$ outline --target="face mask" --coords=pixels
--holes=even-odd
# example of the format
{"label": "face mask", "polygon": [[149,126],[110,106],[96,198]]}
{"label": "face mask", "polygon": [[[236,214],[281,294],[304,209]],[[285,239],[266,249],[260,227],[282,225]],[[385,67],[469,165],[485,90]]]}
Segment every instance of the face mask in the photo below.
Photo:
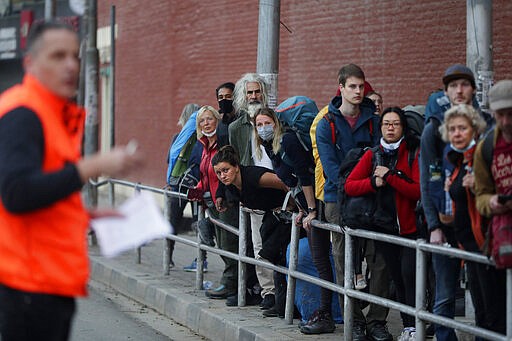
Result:
{"label": "face mask", "polygon": [[223,113],[231,113],[233,109],[233,100],[227,99],[222,99],[222,100],[218,102],[220,111],[218,112]]}
{"label": "face mask", "polygon": [[207,133],[203,131],[201,131],[203,135],[207,137],[211,137],[215,135],[216,133],[216,128],[213,132],[209,133]]}
{"label": "face mask", "polygon": [[265,141],[269,141],[273,139],[274,135],[274,127],[271,125],[265,125],[261,127],[258,127],[257,129],[258,135],[259,135],[261,139]]}
{"label": "face mask", "polygon": [[463,153],[472,148],[476,143],[474,139],[472,139],[470,143],[467,147],[463,149],[459,149],[453,146],[453,144],[450,144],[450,147],[455,151],[461,153]]}

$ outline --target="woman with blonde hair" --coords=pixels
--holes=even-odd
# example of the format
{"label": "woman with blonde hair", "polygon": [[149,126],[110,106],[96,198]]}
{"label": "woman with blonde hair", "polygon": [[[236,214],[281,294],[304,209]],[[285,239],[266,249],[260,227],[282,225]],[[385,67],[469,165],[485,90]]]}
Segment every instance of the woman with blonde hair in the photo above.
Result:
{"label": "woman with blonde hair", "polygon": [[[440,216],[446,223],[451,223],[458,243],[464,250],[481,254],[485,238],[482,218],[476,209],[474,192],[475,178],[473,172],[473,157],[477,142],[486,129],[486,123],[479,113],[470,105],[461,104],[452,107],[445,113],[444,122],[439,129],[444,141],[448,142],[444,167],[444,171],[452,173],[446,180],[445,189],[452,199],[452,214]],[[467,280],[475,311],[475,321],[477,326],[490,330],[505,333],[505,279],[504,272],[480,263],[466,261]]]}

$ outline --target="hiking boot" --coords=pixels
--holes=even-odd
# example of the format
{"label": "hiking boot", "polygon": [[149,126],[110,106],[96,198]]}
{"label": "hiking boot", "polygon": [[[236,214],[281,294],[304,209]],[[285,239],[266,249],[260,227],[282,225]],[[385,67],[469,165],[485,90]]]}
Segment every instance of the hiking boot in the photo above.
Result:
{"label": "hiking boot", "polygon": [[[260,295],[252,294],[248,292],[246,294],[246,306],[250,306],[257,305],[262,301],[262,299]],[[233,294],[235,295],[228,296],[226,302],[226,306],[237,306],[238,304],[238,298],[237,294]]]}
{"label": "hiking boot", "polygon": [[269,294],[265,295],[261,303],[260,304],[260,309],[265,310],[271,309],[275,304],[275,295],[273,294]]}
{"label": "hiking boot", "polygon": [[334,322],[330,313],[318,310],[316,310],[311,316],[309,320],[301,327],[300,326],[300,331],[304,334],[314,334],[333,333],[336,328]]}
{"label": "hiking boot", "polygon": [[[194,259],[192,263],[190,265],[183,267],[183,270],[187,272],[196,272],[197,270],[197,259]],[[203,265],[203,272],[207,272],[208,271],[207,266],[208,264],[206,260],[204,260]]]}
{"label": "hiking boot", "polygon": [[367,335],[370,340],[379,341],[393,341],[393,337],[389,332],[385,323],[378,322],[370,325],[367,329]]}
{"label": "hiking boot", "polygon": [[355,322],[353,323],[352,336],[352,341],[366,341],[371,340],[367,337],[366,333],[366,329],[364,323],[359,322]]}
{"label": "hiking boot", "polygon": [[270,309],[263,311],[263,316],[266,317],[275,317],[284,318],[285,314],[284,311],[280,311],[275,307],[270,308]]}
{"label": "hiking boot", "polygon": [[227,289],[224,285],[220,285],[220,286],[212,290],[206,290],[205,293],[206,296],[212,299],[225,299],[229,296],[236,295],[236,293]]}

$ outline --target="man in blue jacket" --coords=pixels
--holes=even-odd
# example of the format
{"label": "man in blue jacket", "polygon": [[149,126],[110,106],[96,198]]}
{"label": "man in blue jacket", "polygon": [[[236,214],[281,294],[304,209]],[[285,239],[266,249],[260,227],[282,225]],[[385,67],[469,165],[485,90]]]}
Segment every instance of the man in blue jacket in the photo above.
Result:
{"label": "man in blue jacket", "polygon": [[[454,64],[447,68],[442,79],[445,87],[445,93],[448,100],[436,93],[429,98],[426,116],[429,118],[421,137],[420,166],[420,182],[423,208],[430,233],[430,243],[440,245],[451,245],[457,247],[453,229],[449,227],[443,217],[451,215],[451,200],[444,190],[444,182],[445,176],[442,172],[442,164],[443,154],[446,144],[442,140],[438,129],[444,119],[444,114],[452,105],[463,104],[472,104],[476,88],[473,72],[466,66],[459,64]],[[432,258],[433,269],[435,273],[436,289],[433,313],[453,319],[455,312],[455,298],[456,288],[460,271],[460,259],[433,253]],[[436,337],[438,341],[457,340],[454,330],[440,325],[436,325]]]}
{"label": "man in blue jacket", "polygon": [[[339,167],[349,150],[356,147],[377,145],[381,136],[379,127],[379,117],[374,115],[375,107],[372,101],[364,97],[365,75],[361,68],[354,64],[349,64],[342,67],[338,74],[338,79],[341,96],[334,97],[329,105],[329,111],[325,118],[319,121],[316,132],[317,145],[326,180],[324,188],[325,214],[327,221],[334,224],[340,224],[337,200]],[[366,319],[361,310],[359,304],[354,304],[354,322],[352,339],[356,341],[372,339],[373,340],[392,340],[392,336],[386,328],[387,309],[371,303]],[[370,287],[370,293],[384,297],[388,296],[389,280],[383,259],[377,254],[374,262],[369,262],[369,267],[372,273],[372,279]],[[337,284],[344,285],[344,234],[332,233],[332,246],[335,263]],[[313,322],[303,327],[305,333],[312,333],[316,331],[318,322]],[[318,320],[333,318],[324,312]],[[321,240],[320,243],[328,242],[328,235]],[[340,294],[340,303],[343,311],[343,296]],[[334,124],[334,134],[330,124]],[[317,251],[321,248],[313,246]],[[320,327],[320,332],[324,332]]]}

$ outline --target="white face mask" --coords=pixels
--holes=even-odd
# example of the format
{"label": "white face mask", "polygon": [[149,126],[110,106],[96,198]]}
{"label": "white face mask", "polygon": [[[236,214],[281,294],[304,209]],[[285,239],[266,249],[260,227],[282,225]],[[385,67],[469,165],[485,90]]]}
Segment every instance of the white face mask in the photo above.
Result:
{"label": "white face mask", "polygon": [[473,138],[467,147],[463,149],[459,149],[454,146],[453,144],[450,144],[450,147],[455,151],[461,153],[463,153],[472,148],[476,143],[476,142]]}
{"label": "white face mask", "polygon": [[201,131],[202,134],[207,137],[211,137],[215,135],[216,133],[216,129],[210,133],[207,133],[203,131]]}

